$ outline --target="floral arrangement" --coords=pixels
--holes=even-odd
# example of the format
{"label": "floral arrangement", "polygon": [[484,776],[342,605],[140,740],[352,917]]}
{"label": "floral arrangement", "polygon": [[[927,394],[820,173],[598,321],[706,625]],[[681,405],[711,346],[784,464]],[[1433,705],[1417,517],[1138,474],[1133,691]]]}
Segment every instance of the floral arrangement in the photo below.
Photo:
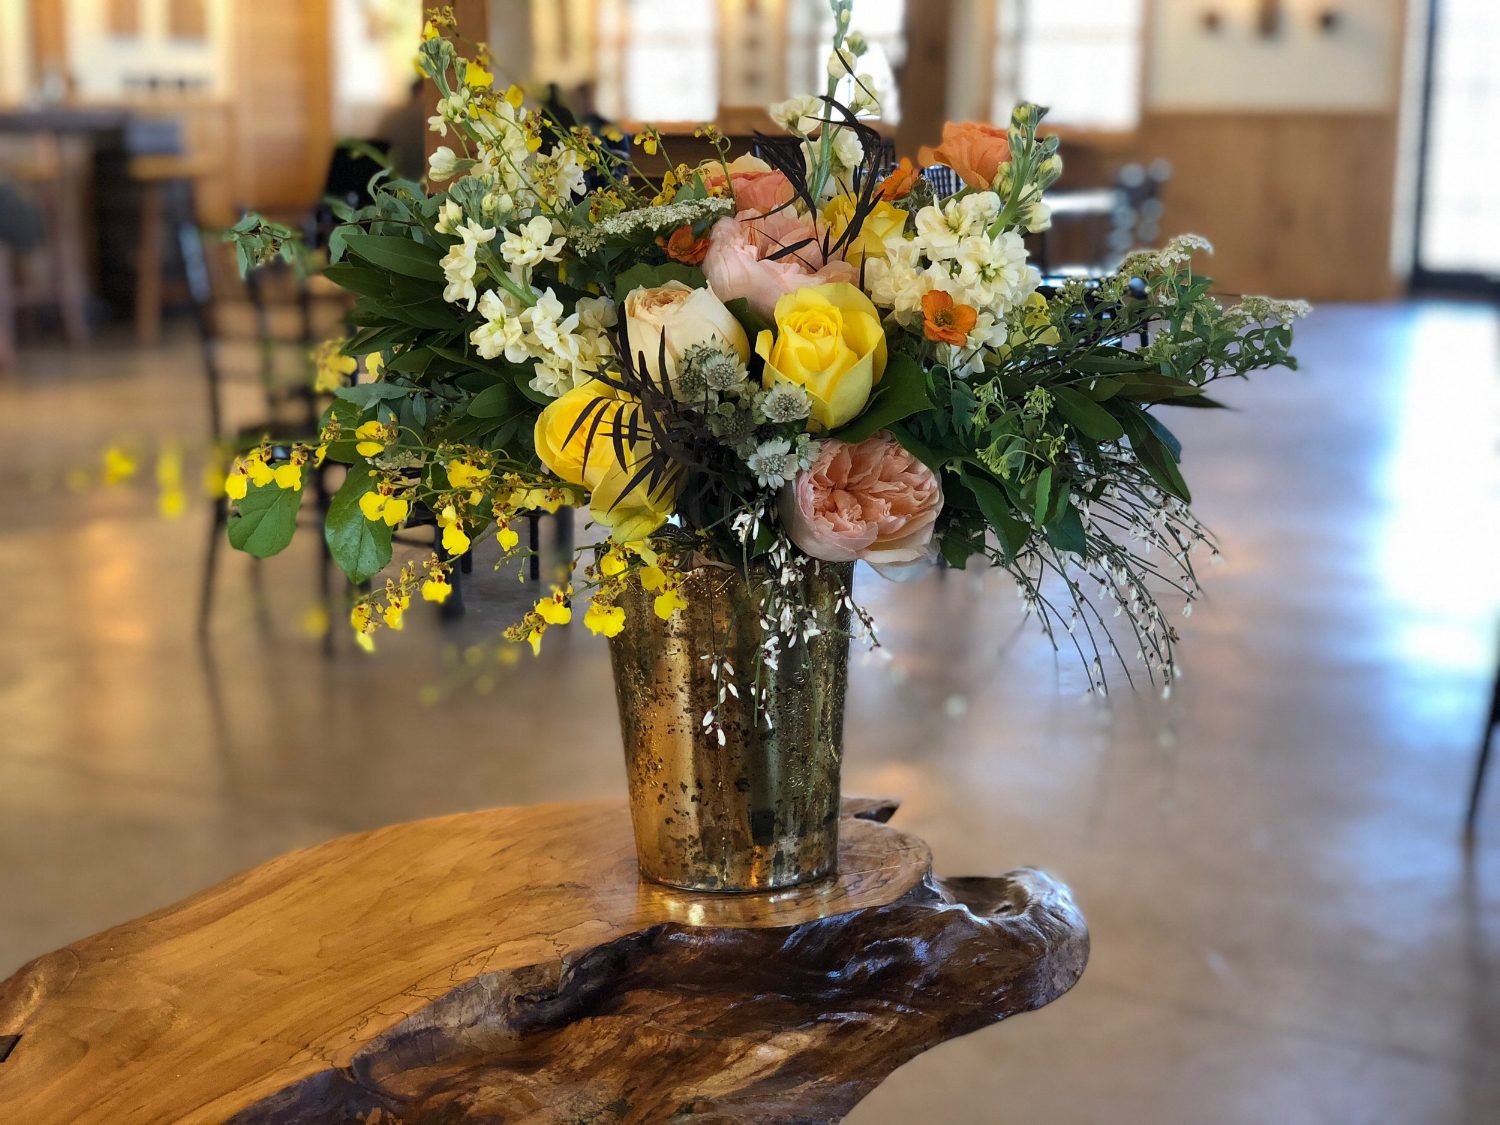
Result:
{"label": "floral arrangement", "polygon": [[[1176,634],[1156,594],[1174,590],[1190,605],[1198,590],[1193,556],[1212,542],[1191,514],[1178,443],[1153,408],[1216,406],[1205,391],[1214,380],[1292,363],[1290,323],[1305,306],[1252,298],[1224,308],[1191,262],[1204,243],[1188,237],[1130,257],[1112,276],[1043,288],[1024,239],[1050,224],[1044,193],[1062,171],[1057,138],[1038,133],[1045,110],[1021,104],[1006,127],[952,123],[919,163],[951,167],[961,188],[945,196],[909,159],[887,165],[877,131],[878,92],[858,68],[866,43],[850,29],[850,0],[831,0],[836,24],[825,92],[771,107],[786,136],[763,141],[760,156],[736,155],[712,125],[699,129],[718,157],[651,178],[635,167],[626,138],[559,126],[527,106],[519,89],[497,90],[483,52],[463,58],[440,11],[428,23],[418,61],[441,95],[430,127],[441,136],[425,185],[378,177],[371,207],[340,211],[325,275],[355,295],[352,336],[318,353],[319,384],[334,393],[317,446],[259,447],[239,459],[228,476],[232,541],[259,556],[290,541],[308,463],[342,462],[350,468],[325,517],[328,547],[353,583],[368,583],[392,562],[392,531],[423,510],[441,527],[443,550],[396,573],[353,606],[352,625],[366,647],[381,628],[398,629],[413,597],[444,601],[455,561],[487,536],[517,554],[517,520],[535,510],[581,507],[609,534],[506,635],[535,647],[588,590],[584,626],[608,637],[628,626],[618,594],[627,580],[643,583],[663,618],[682,607],[681,575],[705,561],[740,567],[764,584],[774,647],[802,644],[822,626],[777,594],[808,568],[862,559],[891,574],[938,562],[960,569],[978,561],[1008,570],[1055,645],[1072,644],[1103,689],[1102,653],[1123,657],[1107,615],[1120,615],[1150,678],[1171,683]],[[251,216],[233,232],[245,267],[291,251],[286,231]],[[648,127],[632,146],[654,156],[663,138]],[[868,615],[855,613],[856,629],[874,639]]]}

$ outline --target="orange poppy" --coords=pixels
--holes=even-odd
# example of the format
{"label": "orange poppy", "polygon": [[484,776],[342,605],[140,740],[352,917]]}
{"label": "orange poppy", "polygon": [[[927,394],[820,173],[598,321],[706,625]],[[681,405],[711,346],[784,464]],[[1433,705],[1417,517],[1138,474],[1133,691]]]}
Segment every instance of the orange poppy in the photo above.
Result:
{"label": "orange poppy", "polygon": [[941,290],[931,290],[922,297],[925,335],[930,340],[956,345],[964,345],[977,320],[977,312],[973,307],[965,304],[955,304],[951,295]]}
{"label": "orange poppy", "polygon": [[671,233],[669,238],[658,238],[657,242],[666,252],[669,258],[682,263],[692,265],[701,264],[705,258],[710,244],[707,237],[695,236],[690,225],[684,224]]}
{"label": "orange poppy", "polygon": [[920,171],[908,157],[902,157],[897,167],[880,182],[876,189],[875,195],[877,199],[893,202],[904,197],[911,192],[920,176]]}

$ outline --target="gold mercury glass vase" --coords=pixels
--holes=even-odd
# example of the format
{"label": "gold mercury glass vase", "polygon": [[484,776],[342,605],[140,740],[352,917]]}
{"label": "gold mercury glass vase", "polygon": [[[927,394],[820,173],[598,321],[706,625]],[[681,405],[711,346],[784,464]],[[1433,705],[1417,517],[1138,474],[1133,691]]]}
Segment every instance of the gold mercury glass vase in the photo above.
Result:
{"label": "gold mercury glass vase", "polygon": [[[632,579],[617,602],[626,610],[626,626],[610,643],[626,761],[630,804],[640,869],[648,879],[684,889],[721,892],[765,891],[810,882],[832,874],[836,868],[843,720],[847,685],[852,564],[821,564],[784,591],[791,600],[811,610],[821,632],[808,643],[786,644],[773,668],[763,668],[764,703],[757,702],[754,684],[764,636],[762,621],[764,572],[753,572],[750,584],[739,569],[710,563],[688,571],[679,589],[688,604],[666,622],[654,615],[653,596]],[[731,664],[739,697],[721,691],[713,672],[716,657]],[[704,724],[709,711],[716,717],[716,728]]]}

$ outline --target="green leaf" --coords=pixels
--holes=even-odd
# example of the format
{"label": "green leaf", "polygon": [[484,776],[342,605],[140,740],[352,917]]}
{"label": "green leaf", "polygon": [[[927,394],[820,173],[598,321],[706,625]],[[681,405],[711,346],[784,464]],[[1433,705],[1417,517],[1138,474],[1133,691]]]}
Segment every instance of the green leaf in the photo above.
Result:
{"label": "green leaf", "polygon": [[283,489],[273,484],[251,487],[245,497],[237,503],[237,513],[229,517],[228,536],[232,546],[257,558],[265,558],[277,554],[289,544],[296,530],[296,521],[302,498],[301,489]]}
{"label": "green leaf", "polygon": [[1220,409],[1234,409],[1227,405],[1205,394],[1191,396],[1179,397],[1164,401],[1159,405],[1178,407]]}
{"label": "green leaf", "polygon": [[1111,348],[1070,358],[1067,364],[1072,371],[1088,374],[1109,375],[1125,372],[1137,372],[1149,370],[1151,364],[1128,350]]}
{"label": "green leaf", "polygon": [[335,392],[335,397],[351,402],[363,411],[367,410],[379,402],[403,398],[413,393],[413,388],[381,381],[372,383],[340,388]]}
{"label": "green leaf", "polygon": [[861,415],[833,435],[841,441],[856,443],[895,423],[932,408],[925,371],[918,363],[907,357],[898,355],[891,358],[881,382]]}
{"label": "green leaf", "polygon": [[322,272],[324,276],[342,288],[359,295],[380,299],[386,297],[389,291],[389,286],[386,275],[377,269],[348,262],[340,262],[327,266]]}
{"label": "green leaf", "polygon": [[1146,424],[1169,451],[1173,460],[1180,463],[1182,452],[1182,447],[1179,439],[1164,425],[1149,412],[1143,412],[1142,417]]}
{"label": "green leaf", "polygon": [[1051,499],[1052,467],[1047,465],[1037,477],[1035,483],[1033,520],[1035,524],[1040,525],[1045,524]]}
{"label": "green leaf", "polygon": [[626,295],[636,288],[660,286],[671,280],[680,281],[692,288],[704,288],[707,283],[703,272],[699,267],[673,262],[656,265],[639,263],[620,274],[615,283],[614,298],[617,304],[622,304]]}
{"label": "green leaf", "polygon": [[1137,409],[1121,418],[1132,448],[1141,464],[1159,487],[1187,503],[1191,503],[1191,494],[1169,449],[1157,436],[1148,423],[1144,412]]}
{"label": "green leaf", "polygon": [[1086,437],[1096,441],[1110,441],[1117,440],[1124,436],[1124,430],[1116,418],[1098,404],[1079,392],[1067,387],[1058,386],[1051,389],[1057,408],[1067,422]]}
{"label": "green leaf", "polygon": [[774,331],[774,324],[752,308],[746,298],[741,297],[725,302],[726,307],[744,329],[753,347],[760,331]]}
{"label": "green leaf", "polygon": [[466,411],[472,417],[487,419],[501,418],[515,413],[518,407],[518,399],[523,399],[513,384],[497,383],[484,389],[471,400]]}
{"label": "green leaf", "polygon": [[1031,530],[1027,524],[1016,517],[1003,489],[986,477],[965,468],[960,471],[960,478],[973,494],[986,520],[996,533],[1008,561],[1013,560],[1025,546]]}
{"label": "green leaf", "polygon": [[1069,502],[1060,515],[1047,526],[1046,533],[1048,541],[1055,549],[1082,555],[1087,552],[1087,538],[1079,511]]}
{"label": "green leaf", "polygon": [[387,375],[394,374],[419,375],[423,373],[435,357],[434,350],[426,347],[415,347],[406,349],[399,353],[385,366],[384,370]]}
{"label": "green leaf", "polygon": [[346,235],[345,243],[349,252],[365,261],[403,276],[438,282],[445,280],[440,261],[443,254],[437,248],[410,238],[362,233]]}
{"label": "green leaf", "polygon": [[359,507],[359,498],[374,488],[374,476],[367,465],[361,464],[351,468],[342,486],[332,500],[326,518],[324,532],[331,556],[350,581],[357,584],[369,580],[389,563],[392,556],[392,528],[384,523],[367,520]]}

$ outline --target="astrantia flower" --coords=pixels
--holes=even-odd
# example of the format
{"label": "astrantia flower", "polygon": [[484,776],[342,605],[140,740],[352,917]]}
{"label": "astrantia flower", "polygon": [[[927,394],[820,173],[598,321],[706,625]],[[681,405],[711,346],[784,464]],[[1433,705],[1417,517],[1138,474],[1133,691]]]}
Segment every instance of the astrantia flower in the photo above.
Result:
{"label": "astrantia flower", "polygon": [[791,440],[784,438],[771,439],[760,443],[746,459],[746,465],[756,477],[758,484],[767,489],[779,489],[811,464],[810,445],[805,435],[799,435],[800,440],[794,445]]}
{"label": "astrantia flower", "polygon": [[755,408],[757,418],[771,424],[790,424],[806,420],[811,414],[811,397],[803,386],[779,379],[771,388],[756,395]]}
{"label": "astrantia flower", "polygon": [[692,346],[683,355],[681,371],[688,379],[691,386],[724,394],[736,393],[744,389],[748,381],[748,367],[737,353],[710,343]]}

